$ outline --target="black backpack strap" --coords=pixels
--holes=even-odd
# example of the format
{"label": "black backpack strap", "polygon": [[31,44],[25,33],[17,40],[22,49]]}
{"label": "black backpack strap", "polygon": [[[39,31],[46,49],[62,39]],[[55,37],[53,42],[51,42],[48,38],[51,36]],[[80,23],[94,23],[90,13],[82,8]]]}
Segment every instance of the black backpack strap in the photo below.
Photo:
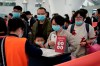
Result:
{"label": "black backpack strap", "polygon": [[85,24],[87,33],[89,33],[89,24],[85,23],[87,24]]}
{"label": "black backpack strap", "polygon": [[72,33],[74,29],[75,24],[72,24],[71,26],[70,33]]}

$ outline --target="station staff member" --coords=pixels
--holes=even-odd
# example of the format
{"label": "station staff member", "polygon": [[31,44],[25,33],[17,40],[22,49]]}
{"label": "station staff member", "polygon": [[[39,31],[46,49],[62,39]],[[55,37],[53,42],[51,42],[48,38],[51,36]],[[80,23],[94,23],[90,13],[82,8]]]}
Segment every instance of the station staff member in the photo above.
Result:
{"label": "station staff member", "polygon": [[9,20],[8,24],[9,32],[10,34],[3,39],[1,45],[2,49],[1,47],[2,51],[1,49],[2,52],[3,66],[28,66],[28,58],[29,56],[36,57],[40,57],[42,55],[42,51],[38,48],[37,48],[31,44],[29,42],[26,38],[21,38],[23,34],[24,30],[24,24],[22,20],[18,18],[14,18],[10,20]]}

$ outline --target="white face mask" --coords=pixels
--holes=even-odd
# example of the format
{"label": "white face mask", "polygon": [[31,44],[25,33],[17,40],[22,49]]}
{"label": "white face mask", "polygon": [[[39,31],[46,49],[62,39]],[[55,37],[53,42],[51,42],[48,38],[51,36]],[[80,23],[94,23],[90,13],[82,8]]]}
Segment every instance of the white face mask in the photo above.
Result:
{"label": "white face mask", "polygon": [[43,46],[44,42],[45,41],[40,41],[42,42],[35,42],[37,45],[42,44]]}
{"label": "white face mask", "polygon": [[21,38],[23,35],[24,34],[20,34],[19,37]]}

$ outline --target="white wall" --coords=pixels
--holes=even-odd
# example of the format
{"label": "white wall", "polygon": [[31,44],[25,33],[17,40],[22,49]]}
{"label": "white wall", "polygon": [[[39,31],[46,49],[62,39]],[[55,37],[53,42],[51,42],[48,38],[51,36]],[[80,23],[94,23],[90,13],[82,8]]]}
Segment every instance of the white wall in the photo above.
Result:
{"label": "white wall", "polygon": [[73,9],[74,10],[78,10],[80,7],[81,5],[82,7],[82,3],[83,4],[85,0],[66,0],[66,13],[68,13],[71,18],[72,14]]}
{"label": "white wall", "polygon": [[34,16],[36,14],[37,8],[36,6],[35,8],[35,0],[29,0],[28,3],[27,8],[28,6],[27,10],[29,10]]}
{"label": "white wall", "polygon": [[84,0],[58,0],[60,1],[56,0],[49,0],[50,7],[51,11],[51,14],[55,13],[59,13],[60,15],[64,16],[64,14],[68,14],[71,18],[72,14],[72,10],[76,10],[80,8],[81,5],[83,4]]}
{"label": "white wall", "polygon": [[84,9],[87,9],[90,17],[91,15],[92,17],[92,11],[93,9],[97,9],[100,8],[100,5],[96,5],[98,6],[92,6],[84,7]]}
{"label": "white wall", "polygon": [[[49,11],[51,13],[51,16],[53,13],[59,13],[61,15],[64,16],[64,14],[69,14],[70,17],[72,16],[72,10],[76,10],[79,9],[80,6],[83,4],[84,0],[45,0],[45,2],[43,3],[43,7],[45,7],[47,9],[47,11]],[[31,11],[32,14],[35,15],[37,13],[37,10],[39,8],[35,7],[35,4],[36,2],[35,2],[36,0],[28,0],[28,4],[27,4],[27,10]],[[0,13],[6,13],[6,14],[10,12],[12,12],[12,9],[13,7],[0,7]],[[25,6],[23,5],[23,0],[16,0],[16,4],[22,6],[23,7]],[[4,9],[2,10],[2,9]],[[2,12],[1,11],[2,10]],[[4,11],[3,11],[4,10]]]}
{"label": "white wall", "polygon": [[[30,11],[33,15],[37,14],[37,11],[38,7],[35,7],[36,0],[28,0],[27,6],[27,10]],[[47,10],[48,11],[50,12],[49,3],[48,5],[48,0],[45,0],[45,2],[41,4],[43,4],[43,8],[44,6]],[[24,5],[21,3],[24,1],[16,0],[17,5],[19,5],[23,7],[24,9]]]}
{"label": "white wall", "polygon": [[[34,16],[36,13],[37,7],[35,7],[35,2],[36,4],[35,0],[28,0],[27,6],[27,10],[30,11]],[[16,4],[22,6],[23,9],[24,7],[23,0],[16,0]]]}
{"label": "white wall", "polygon": [[18,5],[19,5],[23,7],[23,3],[22,5],[23,0],[15,0],[17,6]]}
{"label": "white wall", "polygon": [[[37,8],[35,6],[35,0],[29,0],[27,6],[27,10],[31,11],[33,15],[36,14]],[[0,6],[0,14],[8,14],[12,12],[13,10],[13,6]],[[24,0],[17,0],[15,1],[17,6],[18,5],[19,5],[23,8],[24,8],[23,1]]]}
{"label": "white wall", "polygon": [[[7,15],[13,11],[13,6],[0,6],[0,14],[4,14]],[[19,5],[23,7],[22,0],[17,0],[15,1],[17,5]]]}
{"label": "white wall", "polygon": [[5,14],[3,16],[6,15],[12,12],[13,7],[9,6],[9,7],[4,6],[0,6],[0,12],[0,16],[2,16],[1,14]]}
{"label": "white wall", "polygon": [[50,7],[51,11],[51,14],[56,13],[58,13],[63,16],[65,13],[65,5],[66,5],[64,0],[58,0],[60,1],[56,0],[49,0]]}
{"label": "white wall", "polygon": [[51,13],[49,1],[48,0],[44,0],[46,1],[42,4],[42,7],[46,8],[47,11]]}

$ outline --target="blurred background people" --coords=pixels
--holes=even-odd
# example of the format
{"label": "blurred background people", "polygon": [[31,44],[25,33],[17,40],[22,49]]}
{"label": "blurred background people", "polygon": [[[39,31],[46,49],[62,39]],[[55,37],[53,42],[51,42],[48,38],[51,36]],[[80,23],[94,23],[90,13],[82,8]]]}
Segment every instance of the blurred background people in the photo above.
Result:
{"label": "blurred background people", "polygon": [[100,44],[100,7],[98,10],[97,8],[96,15],[98,19],[97,30],[97,43]]}
{"label": "blurred background people", "polygon": [[63,26],[63,29],[67,29],[70,23],[69,17],[68,14],[63,15],[65,16],[65,22]]}
{"label": "blurred background people", "polygon": [[98,19],[95,13],[92,13],[92,18],[91,16],[92,22],[98,22]]}

